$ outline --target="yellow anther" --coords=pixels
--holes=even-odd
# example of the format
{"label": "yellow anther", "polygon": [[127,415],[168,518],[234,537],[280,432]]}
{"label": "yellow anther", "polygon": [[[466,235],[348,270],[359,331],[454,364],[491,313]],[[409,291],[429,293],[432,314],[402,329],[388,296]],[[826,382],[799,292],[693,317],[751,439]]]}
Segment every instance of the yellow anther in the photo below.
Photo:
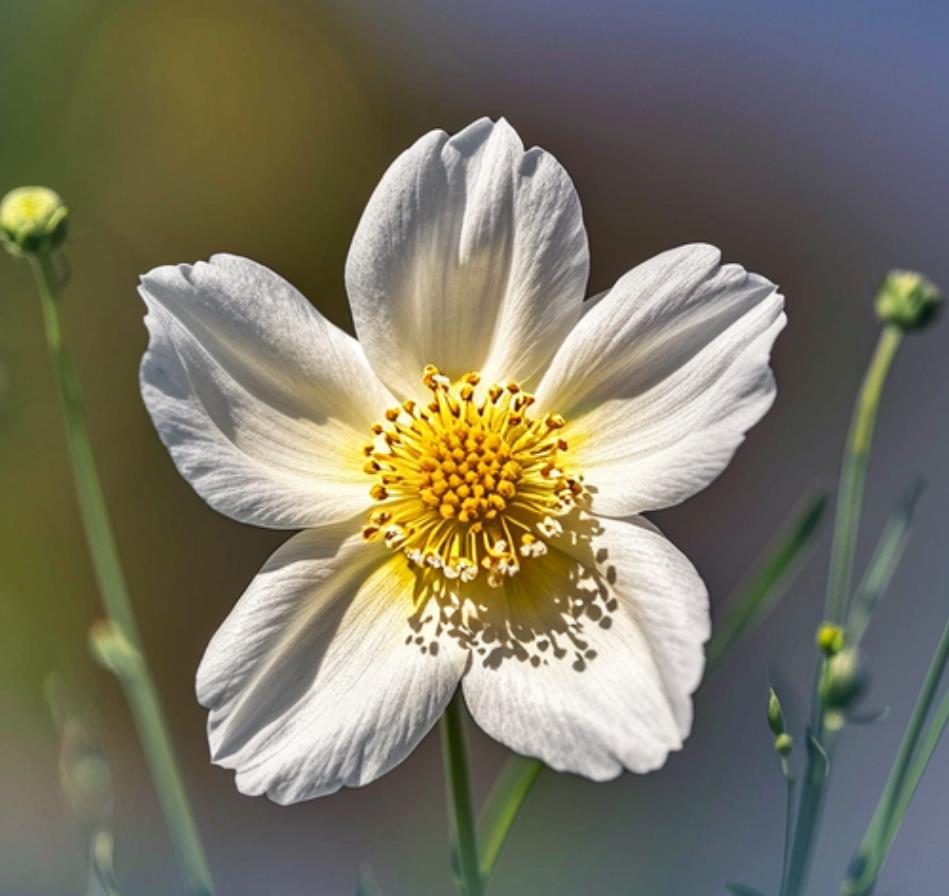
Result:
{"label": "yellow anther", "polygon": [[577,480],[565,476],[565,440],[551,438],[549,431],[565,425],[562,416],[550,414],[534,420],[528,415],[535,398],[513,381],[492,384],[483,394],[475,391],[481,376],[476,372],[467,373],[453,383],[434,365],[427,365],[421,378],[435,398],[422,410],[411,399],[385,411],[385,423],[372,426],[380,447],[366,446],[364,471],[375,478],[370,494],[374,500],[388,503],[371,513],[363,536],[405,553],[407,563],[414,569],[438,571],[448,588],[460,588],[477,576],[482,564],[488,571],[489,585],[500,587],[521,569],[521,557],[530,562],[547,554],[547,544],[530,532],[553,538],[563,530],[556,518],[576,506],[572,493],[583,491]]}

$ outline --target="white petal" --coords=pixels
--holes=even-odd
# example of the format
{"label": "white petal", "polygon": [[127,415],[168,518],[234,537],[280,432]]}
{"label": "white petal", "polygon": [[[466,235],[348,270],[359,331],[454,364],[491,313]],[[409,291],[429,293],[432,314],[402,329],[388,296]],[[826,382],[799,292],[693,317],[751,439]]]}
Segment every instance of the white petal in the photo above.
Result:
{"label": "white petal", "polygon": [[[523,565],[522,573],[505,586],[510,629],[519,632],[521,657],[508,655],[499,661],[490,654],[476,655],[463,680],[464,695],[474,719],[489,734],[518,753],[538,757],[553,768],[605,781],[626,769],[642,773],[662,766],[669,751],[680,748],[692,722],[691,694],[698,685],[704,665],[703,645],[709,634],[707,590],[691,564],[660,532],[641,518],[624,521],[603,519],[591,543],[564,548],[573,559],[560,570],[546,564],[547,558],[561,556],[562,538],[543,560]],[[584,570],[597,569],[599,591],[594,596],[582,586]],[[567,649],[559,659],[554,654],[555,643]]]}
{"label": "white petal", "polygon": [[244,258],[217,254],[210,262],[157,268],[143,276],[140,291],[148,310],[145,320],[151,337],[140,372],[143,397],[158,431],[181,473],[212,507],[240,521],[276,528],[309,527],[350,517],[368,507],[370,481],[360,470],[365,461],[360,449],[371,440],[370,426],[394,400],[377,381],[357,342],[327,321],[289,284],[273,272]]}
{"label": "white petal", "polygon": [[517,379],[529,385],[540,372],[581,312],[589,263],[586,237],[579,201],[569,177],[553,156],[537,148],[525,152],[517,133],[504,121],[481,119],[453,137],[435,130],[422,138],[394,162],[371,197],[355,235],[347,262],[346,281],[357,333],[375,370],[391,389],[404,396],[418,392],[421,368],[432,362],[453,378],[475,369],[492,379]]}
{"label": "white petal", "polygon": [[404,760],[441,715],[462,674],[467,654],[452,640],[430,649],[429,623],[413,622],[412,582],[404,557],[365,543],[358,535],[344,540],[339,526],[304,532],[292,538],[273,555],[211,641],[197,675],[198,700],[210,710],[208,729],[213,761],[236,771],[236,786],[247,795],[265,794],[281,804],[291,803],[370,782]]}
{"label": "white petal", "polygon": [[714,247],[695,245],[668,251],[633,269],[580,321],[553,360],[538,391],[538,405],[564,415],[572,425],[567,438],[593,495],[593,510],[618,517],[677,504],[708,485],[725,468],[750,427],[756,423],[772,404],[776,387],[768,363],[772,344],[785,323],[783,299],[771,282],[736,265],[720,265],[720,253]]}

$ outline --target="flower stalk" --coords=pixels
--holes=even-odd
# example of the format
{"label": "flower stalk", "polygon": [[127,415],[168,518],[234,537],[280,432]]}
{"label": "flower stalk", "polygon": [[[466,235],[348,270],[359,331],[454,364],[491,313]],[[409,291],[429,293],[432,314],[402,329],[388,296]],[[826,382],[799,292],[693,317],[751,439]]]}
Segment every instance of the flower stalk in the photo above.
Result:
{"label": "flower stalk", "polygon": [[46,248],[33,252],[25,252],[34,274],[40,297],[47,344],[59,393],[80,511],[93,563],[97,584],[115,636],[127,647],[127,654],[138,659],[117,671],[126,690],[169,831],[172,837],[189,896],[208,896],[214,892],[210,873],[189,803],[155,685],[141,650],[141,641],[111,528],[88,433],[79,381],[64,339],[57,298],[58,281],[52,252]]}
{"label": "flower stalk", "polygon": [[[841,470],[824,618],[823,633],[837,633],[845,630],[852,584],[856,544],[868,463],[873,434],[885,383],[902,340],[903,327],[886,319],[873,355],[862,382],[853,412]],[[807,740],[807,759],[783,896],[800,896],[805,887],[825,797],[825,785],[838,732],[827,725],[828,707],[825,703],[828,691],[830,664],[838,661],[828,641],[819,664],[812,695],[812,727]]]}
{"label": "flower stalk", "polygon": [[855,551],[869,454],[878,411],[885,382],[902,340],[903,330],[890,322],[883,327],[873,356],[862,383],[852,417],[841,471],[826,606],[825,617],[830,623],[843,623],[851,590]]}
{"label": "flower stalk", "polygon": [[441,722],[442,741],[446,775],[449,814],[452,822],[453,842],[457,844],[459,887],[463,896],[482,896],[484,889],[479,864],[475,820],[461,705],[462,699],[460,689],[448,704]]}

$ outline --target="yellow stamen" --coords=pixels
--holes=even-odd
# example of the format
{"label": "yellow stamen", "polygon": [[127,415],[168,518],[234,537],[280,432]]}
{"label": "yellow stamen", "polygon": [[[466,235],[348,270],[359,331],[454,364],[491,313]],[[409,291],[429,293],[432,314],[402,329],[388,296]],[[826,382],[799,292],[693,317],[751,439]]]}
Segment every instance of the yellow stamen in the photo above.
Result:
{"label": "yellow stamen", "polygon": [[[365,472],[375,479],[369,495],[382,506],[374,509],[362,534],[370,541],[381,535],[385,546],[403,551],[410,565],[422,575],[435,575],[459,585],[472,581],[485,569],[489,586],[497,587],[520,570],[521,563],[547,554],[546,538],[559,538],[563,528],[555,518],[570,513],[583,489],[576,477],[566,475],[567,442],[554,432],[567,425],[563,417],[553,413],[534,420],[528,412],[535,399],[514,380],[480,389],[480,374],[472,371],[453,383],[434,365],[425,366],[421,377],[433,400],[426,405],[410,400],[385,412],[386,423],[372,425],[382,447],[367,446]],[[519,545],[514,543],[512,533],[519,533]]]}

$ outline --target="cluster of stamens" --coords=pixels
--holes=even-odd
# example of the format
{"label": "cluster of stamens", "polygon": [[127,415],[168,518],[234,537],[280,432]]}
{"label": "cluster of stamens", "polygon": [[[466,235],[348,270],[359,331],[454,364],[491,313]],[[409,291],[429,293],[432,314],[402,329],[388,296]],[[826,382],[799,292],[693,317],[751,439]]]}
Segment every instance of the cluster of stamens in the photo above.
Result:
{"label": "cluster of stamens", "polygon": [[547,554],[547,542],[562,535],[561,517],[573,508],[584,491],[579,480],[566,475],[563,462],[568,446],[560,433],[566,423],[560,415],[548,414],[535,418],[529,413],[535,398],[513,382],[482,387],[478,373],[470,373],[453,383],[431,364],[424,369],[422,379],[433,399],[423,406],[411,400],[386,411],[386,423],[373,425],[374,442],[365,446],[365,472],[377,479],[369,492],[378,505],[370,514],[362,536],[368,540],[381,540],[388,548],[402,550],[412,565],[451,580],[470,583],[484,570],[489,585],[497,587],[520,570],[521,561]]}

